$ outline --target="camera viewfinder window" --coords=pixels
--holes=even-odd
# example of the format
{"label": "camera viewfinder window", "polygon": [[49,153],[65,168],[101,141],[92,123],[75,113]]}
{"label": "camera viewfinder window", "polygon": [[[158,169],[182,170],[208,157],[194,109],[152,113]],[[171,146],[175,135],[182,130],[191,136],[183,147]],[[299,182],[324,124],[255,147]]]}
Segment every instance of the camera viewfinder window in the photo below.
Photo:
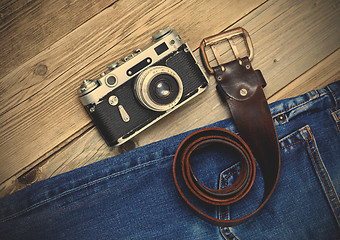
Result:
{"label": "camera viewfinder window", "polygon": [[166,43],[163,42],[163,43],[156,47],[155,50],[158,55],[159,55],[166,51],[167,49],[168,51],[168,48],[166,44]]}

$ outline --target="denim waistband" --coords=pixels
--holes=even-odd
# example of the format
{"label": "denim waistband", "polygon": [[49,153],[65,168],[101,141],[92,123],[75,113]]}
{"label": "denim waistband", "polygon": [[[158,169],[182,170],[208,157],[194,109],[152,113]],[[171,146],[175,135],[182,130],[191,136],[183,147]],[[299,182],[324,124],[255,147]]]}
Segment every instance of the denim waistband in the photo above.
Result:
{"label": "denim waistband", "polygon": [[[177,148],[182,141],[191,131],[173,137],[138,148],[126,153],[107,159],[92,164],[57,176],[35,184],[0,200],[0,222],[13,218],[38,207],[48,203],[50,204],[59,198],[64,197],[76,192],[77,194],[71,198],[72,201],[90,194],[106,187],[107,185],[114,184],[114,179],[121,175],[135,171],[139,169],[157,164],[161,164],[165,161],[169,161],[175,153]],[[318,108],[335,110],[339,106],[340,100],[340,81],[338,81],[318,90],[314,90],[297,97],[282,100],[269,104],[276,126],[280,126],[285,121],[290,121],[295,117],[304,112],[314,110]],[[227,119],[210,125],[212,126],[226,128],[233,131],[237,131],[231,119]]]}
{"label": "denim waistband", "polygon": [[[337,109],[340,105],[340,81],[337,81],[322,88],[317,90],[313,90],[299,96],[291,98],[280,100],[276,102],[270,104],[271,112],[274,120],[275,126],[280,125],[300,114],[303,112],[312,110],[314,108],[322,108]],[[314,103],[317,101],[323,101],[323,105],[319,106]]]}

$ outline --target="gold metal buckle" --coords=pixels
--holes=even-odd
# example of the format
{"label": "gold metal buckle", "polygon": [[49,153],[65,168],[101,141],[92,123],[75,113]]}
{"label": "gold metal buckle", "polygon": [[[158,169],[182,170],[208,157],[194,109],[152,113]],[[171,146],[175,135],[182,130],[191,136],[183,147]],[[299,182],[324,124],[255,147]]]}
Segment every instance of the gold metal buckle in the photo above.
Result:
{"label": "gold metal buckle", "polygon": [[218,53],[216,48],[215,45],[223,41],[227,40],[229,43],[236,59],[240,59],[239,51],[238,50],[235,43],[234,44],[233,38],[237,36],[242,36],[245,42],[248,54],[248,57],[250,61],[253,59],[254,51],[253,45],[250,38],[249,33],[244,29],[240,27],[234,29],[232,29],[222,33],[208,37],[202,40],[201,45],[200,43],[200,48],[202,56],[202,62],[203,60],[205,66],[210,74],[213,74],[214,72],[212,68],[209,64],[205,49],[206,46],[211,46],[211,48],[218,64],[221,65],[223,64],[222,61],[220,54]]}

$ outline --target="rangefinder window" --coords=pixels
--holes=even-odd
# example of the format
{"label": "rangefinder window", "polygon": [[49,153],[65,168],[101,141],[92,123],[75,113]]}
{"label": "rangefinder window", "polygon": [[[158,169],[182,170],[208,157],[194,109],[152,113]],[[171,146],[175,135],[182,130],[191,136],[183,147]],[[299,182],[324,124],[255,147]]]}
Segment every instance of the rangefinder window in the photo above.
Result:
{"label": "rangefinder window", "polygon": [[161,44],[155,48],[155,50],[158,56],[159,55],[160,55],[164,52],[169,49],[166,44],[167,43],[163,43]]}

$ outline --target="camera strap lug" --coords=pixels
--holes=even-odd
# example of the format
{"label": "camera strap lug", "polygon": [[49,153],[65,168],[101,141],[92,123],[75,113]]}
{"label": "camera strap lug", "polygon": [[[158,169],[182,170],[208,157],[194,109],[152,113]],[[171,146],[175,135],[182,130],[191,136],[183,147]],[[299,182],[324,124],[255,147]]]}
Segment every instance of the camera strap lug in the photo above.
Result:
{"label": "camera strap lug", "polygon": [[[207,128],[199,130],[191,134],[180,144],[175,156],[173,166],[173,175],[176,187],[181,197],[187,204],[199,217],[212,224],[223,227],[228,227],[241,224],[258,212],[267,203],[275,188],[278,181],[281,162],[278,138],[272,116],[263,89],[266,84],[260,71],[252,69],[251,62],[253,55],[253,47],[248,33],[242,28],[238,28],[206,38],[202,42],[200,49],[202,60],[209,73],[214,75],[216,79],[218,92],[222,98],[228,105],[237,129],[241,137],[230,131],[220,128]],[[240,153],[241,171],[238,179],[230,188],[216,189],[208,188],[196,178],[190,165],[190,155],[197,149],[213,145],[230,147]],[[221,208],[240,200],[248,193],[254,182],[256,168],[254,157],[258,163],[263,176],[264,184],[264,193],[262,201],[256,210],[249,214],[240,218],[231,220],[221,219],[209,215],[201,209],[196,207],[189,199],[195,197],[204,202]],[[210,66],[205,50],[205,46],[211,46],[225,40],[232,42],[231,46],[236,60],[223,64],[216,48],[211,47],[219,66],[214,67]],[[241,58],[232,38],[242,35],[249,55]]]}

